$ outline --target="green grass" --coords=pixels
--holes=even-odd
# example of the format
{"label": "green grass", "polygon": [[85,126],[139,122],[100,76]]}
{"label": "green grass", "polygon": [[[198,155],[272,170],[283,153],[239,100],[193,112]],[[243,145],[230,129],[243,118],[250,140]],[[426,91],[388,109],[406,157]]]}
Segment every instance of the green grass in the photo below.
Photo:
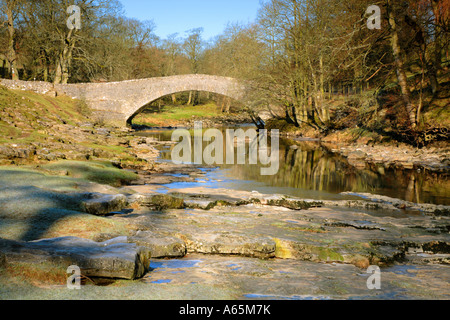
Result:
{"label": "green grass", "polygon": [[104,145],[93,143],[80,143],[80,145],[93,149],[99,149],[112,153],[116,155],[122,155],[127,154],[127,148],[122,146],[108,145]]}
{"label": "green grass", "polygon": [[57,97],[55,98],[47,96],[40,95],[32,92],[26,91],[20,91],[20,96],[24,97],[34,104],[34,108],[36,108],[50,117],[58,117],[68,123],[68,124],[75,125],[76,120],[80,121],[84,118],[84,114],[80,113],[81,109],[79,106],[81,102],[80,101],[76,101],[68,97]]}
{"label": "green grass", "polygon": [[16,90],[9,90],[0,86],[0,143],[19,143],[42,142],[47,137],[45,125],[53,123],[57,124],[62,123],[73,125],[81,121],[86,121],[86,116],[82,113],[83,109],[82,102],[66,97],[52,97],[42,95],[28,91]]}
{"label": "green grass", "polygon": [[43,188],[48,190],[52,190],[60,192],[70,192],[77,191],[79,185],[84,181],[65,176],[49,175],[48,172],[43,172],[31,166],[0,166],[0,186],[9,188],[32,187]]}
{"label": "green grass", "polygon": [[138,175],[132,172],[119,169],[113,166],[113,164],[109,162],[95,161],[61,161],[41,166],[45,170],[56,172],[66,172],[69,177],[81,179],[101,184],[105,184],[113,186],[118,186],[129,183],[137,179]]}
{"label": "green grass", "polygon": [[429,123],[435,126],[442,126],[446,127],[450,126],[450,108],[448,107],[449,99],[435,99],[431,105],[427,109],[423,111],[423,116],[425,123]]}
{"label": "green grass", "polygon": [[11,138],[16,138],[20,136],[21,134],[21,130],[17,128],[13,127],[9,125],[3,121],[0,121],[0,143],[4,143],[12,141],[11,140]]}
{"label": "green grass", "polygon": [[207,103],[209,104],[194,106],[169,106],[165,107],[163,112],[155,117],[157,118],[164,119],[184,120],[192,118],[192,116],[197,117],[213,117],[221,114],[220,109],[216,104],[212,103]]}
{"label": "green grass", "polygon": [[222,115],[221,110],[215,103],[211,102],[203,105],[192,106],[170,105],[162,107],[160,113],[157,108],[151,108],[137,116],[134,120],[134,124],[138,125],[157,126],[166,126],[178,124],[178,122],[190,120],[194,118],[199,118],[203,119],[208,118],[213,118]]}

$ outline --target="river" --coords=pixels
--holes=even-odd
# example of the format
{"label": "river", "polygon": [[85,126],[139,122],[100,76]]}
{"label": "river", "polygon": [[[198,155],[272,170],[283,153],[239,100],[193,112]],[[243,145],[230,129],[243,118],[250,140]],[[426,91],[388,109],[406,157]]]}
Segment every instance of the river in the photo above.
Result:
{"label": "river", "polygon": [[[323,200],[336,200],[349,198],[348,192],[357,193],[369,193],[396,198],[416,203],[427,203],[449,205],[450,201],[448,175],[429,172],[422,170],[406,170],[367,165],[363,168],[357,168],[349,164],[347,159],[331,152],[318,142],[308,141],[301,142],[280,138],[279,169],[276,174],[267,176],[261,175],[261,165],[250,165],[247,160],[245,165],[218,165],[213,168],[205,165],[206,177],[197,182],[177,182],[164,186],[168,188],[174,188],[193,187],[200,184],[204,187],[217,188],[223,188],[246,191],[258,191],[265,194],[282,194],[306,199]],[[160,141],[171,141],[173,129],[154,129],[135,133],[140,136],[152,137]],[[171,161],[172,146],[161,146],[161,153],[158,161]],[[223,132],[227,129],[236,129],[236,127],[219,128]],[[204,142],[204,148],[210,143]]]}

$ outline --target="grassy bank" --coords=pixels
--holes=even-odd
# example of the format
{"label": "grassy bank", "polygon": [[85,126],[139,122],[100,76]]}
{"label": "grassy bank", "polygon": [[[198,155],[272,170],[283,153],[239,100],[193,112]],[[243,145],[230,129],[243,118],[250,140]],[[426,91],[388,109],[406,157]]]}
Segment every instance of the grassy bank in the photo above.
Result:
{"label": "grassy bank", "polygon": [[75,100],[64,96],[56,97],[37,94],[32,92],[17,90],[9,90],[0,86],[0,165],[33,164],[62,160],[73,160],[78,161],[107,159],[126,167],[134,169],[141,168],[147,168],[152,165],[141,157],[139,148],[134,146],[136,138],[132,136],[125,130],[105,126],[92,120],[90,116],[90,111],[83,101]]}
{"label": "grassy bank", "polygon": [[40,142],[49,141],[50,126],[54,124],[66,124],[74,126],[78,123],[88,121],[89,111],[83,102],[73,100],[67,97],[54,97],[41,95],[26,91],[10,90],[0,86],[0,143],[5,143],[9,142],[20,143]]}
{"label": "grassy bank", "polygon": [[205,104],[193,106],[185,105],[165,105],[160,108],[154,107],[149,108],[135,118],[133,124],[138,126],[157,127],[173,127],[182,126],[193,120],[201,120],[212,119],[225,116],[224,115],[219,107],[213,101]]}

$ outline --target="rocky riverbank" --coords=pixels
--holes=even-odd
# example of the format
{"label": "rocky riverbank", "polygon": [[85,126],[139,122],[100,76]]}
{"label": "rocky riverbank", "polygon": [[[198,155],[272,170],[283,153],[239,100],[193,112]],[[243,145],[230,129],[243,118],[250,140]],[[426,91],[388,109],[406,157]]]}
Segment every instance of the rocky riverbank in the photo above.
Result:
{"label": "rocky riverbank", "polygon": [[427,148],[419,149],[404,145],[397,146],[387,145],[369,145],[361,144],[357,145],[353,144],[339,145],[328,143],[323,144],[332,152],[338,154],[347,158],[350,164],[356,167],[364,168],[368,164],[389,168],[424,170],[433,172],[449,174],[450,170],[450,148]]}
{"label": "rocky riverbank", "polygon": [[383,137],[375,133],[366,133],[360,137],[358,131],[346,130],[329,134],[325,136],[313,130],[308,130],[304,132],[288,132],[283,135],[289,139],[296,141],[315,141],[319,142],[331,152],[347,158],[350,164],[358,168],[363,168],[368,164],[386,168],[412,169],[427,170],[431,172],[444,173],[450,172],[450,145],[446,142],[442,142],[435,146],[431,146],[422,148],[418,148],[402,143],[390,140],[384,141]]}

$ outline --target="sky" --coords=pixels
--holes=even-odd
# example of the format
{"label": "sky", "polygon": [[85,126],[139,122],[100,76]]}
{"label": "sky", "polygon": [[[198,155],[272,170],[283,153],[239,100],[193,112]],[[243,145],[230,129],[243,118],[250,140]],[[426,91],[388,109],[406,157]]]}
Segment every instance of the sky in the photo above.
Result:
{"label": "sky", "polygon": [[247,24],[256,20],[257,12],[260,6],[260,0],[120,0],[127,17],[142,20],[153,20],[156,25],[155,34],[164,40],[170,34],[178,33],[180,37],[184,37],[186,31],[193,29],[202,27],[204,29],[203,36],[204,40],[209,40],[218,35],[222,34],[228,22],[237,22]]}

